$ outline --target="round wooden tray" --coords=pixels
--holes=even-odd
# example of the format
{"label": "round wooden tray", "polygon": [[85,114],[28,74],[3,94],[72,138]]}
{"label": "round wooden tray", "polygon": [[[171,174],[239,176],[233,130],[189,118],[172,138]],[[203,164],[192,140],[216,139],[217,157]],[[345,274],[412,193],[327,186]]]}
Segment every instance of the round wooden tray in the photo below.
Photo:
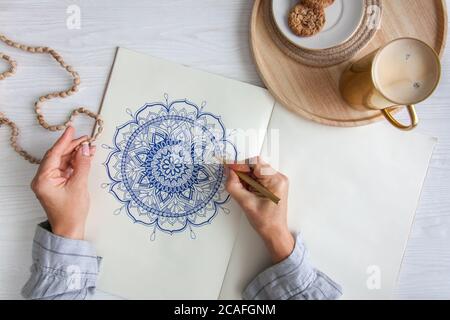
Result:
{"label": "round wooden tray", "polygon": [[289,109],[306,118],[327,125],[346,127],[365,125],[379,120],[383,118],[381,111],[372,111],[362,112],[351,109],[341,98],[338,87],[340,75],[349,64],[393,39],[406,36],[418,38],[424,41],[434,48],[441,57],[445,47],[447,28],[447,16],[445,0],[389,0],[383,2],[383,18],[380,29],[370,43],[351,60],[328,68],[312,68],[297,62],[282,52],[274,42],[267,29],[264,19],[262,4],[264,0],[255,0],[252,14],[250,30],[250,41],[254,59],[261,77],[266,86],[276,100]]}

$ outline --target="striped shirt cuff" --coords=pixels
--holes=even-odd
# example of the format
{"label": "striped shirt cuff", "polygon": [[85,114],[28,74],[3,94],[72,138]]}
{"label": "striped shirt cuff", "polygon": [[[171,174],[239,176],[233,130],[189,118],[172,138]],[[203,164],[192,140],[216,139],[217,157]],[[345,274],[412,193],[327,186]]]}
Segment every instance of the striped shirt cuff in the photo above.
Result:
{"label": "striped shirt cuff", "polygon": [[249,284],[243,293],[243,298],[247,300],[285,300],[297,295],[308,288],[314,281],[317,276],[317,272],[310,264],[307,258],[307,252],[300,235],[297,235],[296,242],[294,249],[290,256],[281,262],[271,267],[260,274]]}
{"label": "striped shirt cuff", "polygon": [[97,256],[94,247],[87,241],[69,239],[58,236],[52,233],[48,222],[43,222],[37,226],[32,248],[32,254],[33,264],[31,267],[31,276],[22,290],[22,295],[26,298],[38,299],[65,293],[72,291],[77,292],[84,289],[94,287],[98,275],[101,258]]}

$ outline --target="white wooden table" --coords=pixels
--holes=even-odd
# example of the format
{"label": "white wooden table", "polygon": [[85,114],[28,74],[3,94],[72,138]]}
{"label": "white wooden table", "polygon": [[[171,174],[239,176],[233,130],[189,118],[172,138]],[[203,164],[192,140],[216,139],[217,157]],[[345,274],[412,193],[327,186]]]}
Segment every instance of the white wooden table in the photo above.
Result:
{"label": "white wooden table", "polygon": [[[47,104],[44,111],[51,122],[61,122],[73,107],[82,104],[94,111],[98,110],[117,45],[231,78],[262,86],[251,58],[248,41],[248,28],[252,4],[252,0],[161,0],[157,1],[135,0],[67,0],[63,1],[1,0],[0,5],[0,32],[23,43],[49,46],[58,50],[80,73],[82,80],[81,91],[73,97]],[[397,292],[398,298],[450,298],[450,50],[446,51],[443,64],[443,77],[440,87],[433,97],[421,105],[418,111],[422,121],[417,131],[439,138],[423,191],[401,272]],[[20,159],[8,145],[9,129],[1,128],[0,133],[0,299],[19,298],[21,288],[29,274],[31,243],[36,223],[43,220],[44,214],[28,185],[37,168]],[[41,94],[66,87],[71,83],[66,74],[48,56],[27,54],[0,44],[0,50],[14,57],[19,63],[17,76],[0,82],[0,110],[4,112],[20,126],[22,133],[20,142],[35,155],[41,156],[55,140],[58,134],[50,134],[36,124],[32,103]],[[72,29],[71,14],[66,12],[73,5],[80,9],[81,29]],[[83,119],[75,122],[80,134],[89,134],[91,121]],[[0,70],[7,66],[0,62]]]}

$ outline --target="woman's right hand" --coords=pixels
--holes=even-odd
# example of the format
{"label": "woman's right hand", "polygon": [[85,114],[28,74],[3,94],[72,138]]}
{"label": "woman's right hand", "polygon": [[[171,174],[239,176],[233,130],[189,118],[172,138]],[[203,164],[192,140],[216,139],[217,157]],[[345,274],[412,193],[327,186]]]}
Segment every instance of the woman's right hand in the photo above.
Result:
{"label": "woman's right hand", "polygon": [[[295,244],[295,240],[289,230],[287,222],[287,209],[289,181],[287,177],[276,171],[258,157],[246,161],[247,164],[234,164],[228,165],[229,173],[226,187],[232,198],[241,206],[247,217],[250,223],[266,244],[274,263],[278,263],[288,257],[293,251]],[[274,203],[269,199],[263,198],[251,192],[246,184],[242,182],[234,171],[240,171],[249,174],[260,183],[280,198],[278,205]]]}

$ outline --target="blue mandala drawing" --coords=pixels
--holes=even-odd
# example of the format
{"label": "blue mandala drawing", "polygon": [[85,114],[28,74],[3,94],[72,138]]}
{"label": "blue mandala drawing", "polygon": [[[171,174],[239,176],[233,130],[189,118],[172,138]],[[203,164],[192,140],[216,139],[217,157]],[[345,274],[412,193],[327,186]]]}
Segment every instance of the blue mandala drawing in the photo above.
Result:
{"label": "blue mandala drawing", "polygon": [[204,111],[205,103],[200,107],[186,99],[169,102],[165,94],[165,102],[147,103],[134,114],[128,108],[127,111],[132,119],[117,128],[113,138],[113,147],[105,146],[111,150],[105,164],[111,183],[107,184],[109,191],[124,205],[114,213],[126,212],[133,222],[154,228],[150,239],[155,240],[156,229],[171,234],[189,229],[191,237],[195,239],[195,233],[192,228],[210,224],[221,208],[225,212],[229,212],[223,205],[229,197],[225,190],[224,168],[221,159],[236,159],[236,147],[226,138],[226,131],[220,117]]}

